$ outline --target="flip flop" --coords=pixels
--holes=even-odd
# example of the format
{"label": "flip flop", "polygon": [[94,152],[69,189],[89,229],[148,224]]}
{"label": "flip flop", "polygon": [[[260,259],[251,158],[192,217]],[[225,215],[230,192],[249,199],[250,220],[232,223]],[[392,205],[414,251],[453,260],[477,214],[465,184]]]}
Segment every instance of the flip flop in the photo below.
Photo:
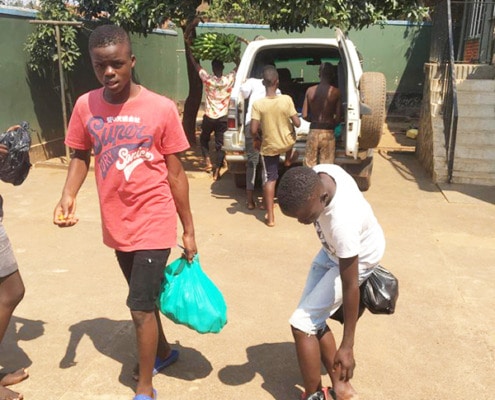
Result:
{"label": "flip flop", "polygon": [[174,349],[172,349],[170,354],[167,358],[163,359],[156,357],[154,367],[152,374],[154,376],[156,375],[165,368],[169,366],[177,361],[179,356],[179,351]]}
{"label": "flip flop", "polygon": [[[317,392],[318,393],[322,393],[324,396],[325,400],[336,400],[337,398],[334,390],[330,387],[322,387],[321,391]],[[303,400],[307,399],[306,393],[304,391],[301,395],[301,400]]]}
{"label": "flip flop", "polygon": [[157,392],[154,388],[153,391],[153,397],[147,396],[149,395],[140,394],[136,395],[133,399],[134,400],[157,400]]}

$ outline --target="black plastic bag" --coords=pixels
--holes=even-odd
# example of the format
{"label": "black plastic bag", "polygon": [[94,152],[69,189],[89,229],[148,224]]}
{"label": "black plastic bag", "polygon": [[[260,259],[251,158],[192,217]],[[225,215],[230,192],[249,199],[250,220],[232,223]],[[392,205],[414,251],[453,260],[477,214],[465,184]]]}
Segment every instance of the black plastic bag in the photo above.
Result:
{"label": "black plastic bag", "polygon": [[395,307],[399,292],[398,281],[396,277],[389,271],[380,265],[374,268],[374,269],[369,277],[361,286],[361,301],[370,312],[376,314],[393,314],[395,310]]}
{"label": "black plastic bag", "polygon": [[[360,301],[359,305],[358,318],[360,318],[366,309],[375,314],[393,314],[398,296],[398,280],[393,274],[382,266],[378,265],[367,279],[360,286]],[[341,306],[329,317],[343,324],[344,322],[343,306]]]}
{"label": "black plastic bag", "polygon": [[31,165],[29,155],[29,151],[31,144],[31,138],[29,130],[29,125],[27,122],[23,121],[18,129],[13,130],[0,134],[0,144],[4,144],[9,149],[7,156],[0,161],[0,179],[5,182],[11,183],[15,186],[22,184],[26,178],[30,170]]}

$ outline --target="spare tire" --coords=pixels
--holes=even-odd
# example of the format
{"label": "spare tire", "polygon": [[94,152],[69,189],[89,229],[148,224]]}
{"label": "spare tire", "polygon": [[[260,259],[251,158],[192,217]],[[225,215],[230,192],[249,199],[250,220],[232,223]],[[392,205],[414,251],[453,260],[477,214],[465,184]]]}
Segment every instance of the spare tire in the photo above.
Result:
{"label": "spare tire", "polygon": [[360,81],[360,90],[361,102],[371,108],[371,114],[361,116],[361,132],[359,138],[359,148],[364,149],[377,148],[382,135],[385,118],[386,88],[386,80],[384,74],[377,72],[364,72]]}

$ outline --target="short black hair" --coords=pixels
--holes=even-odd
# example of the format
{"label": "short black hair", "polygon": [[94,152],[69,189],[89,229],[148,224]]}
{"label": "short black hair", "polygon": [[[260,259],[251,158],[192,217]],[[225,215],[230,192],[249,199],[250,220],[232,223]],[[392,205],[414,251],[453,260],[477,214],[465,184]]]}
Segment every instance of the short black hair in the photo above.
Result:
{"label": "short black hair", "polygon": [[263,69],[263,83],[265,87],[269,87],[274,86],[276,81],[279,77],[277,70],[274,65],[265,65]]}
{"label": "short black hair", "polygon": [[109,24],[105,25],[100,25],[90,34],[89,39],[88,47],[90,51],[95,48],[106,47],[111,45],[122,44],[127,44],[131,52],[131,42],[128,33],[121,27],[116,25]]}
{"label": "short black hair", "polygon": [[312,168],[305,166],[296,166],[298,167],[293,167],[284,173],[277,187],[277,197],[280,208],[283,213],[287,215],[293,215],[299,210],[305,206],[307,202],[313,195],[321,183],[321,181],[317,173]]}
{"label": "short black hair", "polygon": [[320,69],[320,76],[327,80],[329,82],[333,80],[335,75],[335,69],[334,65],[329,62],[325,62],[321,64]]}

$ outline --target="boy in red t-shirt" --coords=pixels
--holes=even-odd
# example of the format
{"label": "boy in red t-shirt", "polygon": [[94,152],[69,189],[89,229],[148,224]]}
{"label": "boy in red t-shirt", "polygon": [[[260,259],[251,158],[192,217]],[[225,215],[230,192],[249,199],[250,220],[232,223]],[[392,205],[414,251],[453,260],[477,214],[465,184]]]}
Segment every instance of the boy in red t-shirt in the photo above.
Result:
{"label": "boy in red t-shirt", "polygon": [[136,330],[139,362],[138,380],[135,400],[156,399],[156,393],[152,385],[152,375],[177,360],[178,352],[171,349],[163,332],[156,304],[166,263],[172,247],[176,245],[178,213],[183,227],[184,256],[191,261],[197,251],[192,214],[190,209],[188,181],[178,154],[189,147],[175,104],[169,99],[152,92],[132,81],[132,70],[136,62],[128,35],[120,26],[104,25],[95,29],[89,37],[89,51],[95,75],[103,87],[84,94],[77,101],[71,117],[65,143],[74,150],[62,196],[54,211],[54,223],[61,227],[73,226],[79,220],[75,216],[77,194],[87,175],[92,151],[95,159],[95,173],[101,212],[104,243],[115,250],[119,264],[129,285],[128,304]]}

